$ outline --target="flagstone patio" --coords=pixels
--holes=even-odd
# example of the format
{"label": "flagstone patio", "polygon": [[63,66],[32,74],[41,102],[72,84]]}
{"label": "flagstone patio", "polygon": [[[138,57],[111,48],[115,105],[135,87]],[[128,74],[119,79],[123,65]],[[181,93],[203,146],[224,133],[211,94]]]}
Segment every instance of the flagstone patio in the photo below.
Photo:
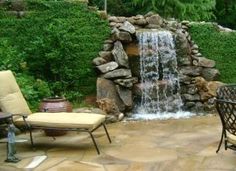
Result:
{"label": "flagstone patio", "polygon": [[[4,162],[6,155],[6,144],[0,143],[0,170],[6,171],[25,170],[29,165],[35,156],[46,156],[47,158],[39,165],[33,169],[28,170],[41,171],[47,170],[50,171],[62,171],[66,170],[71,171],[236,171],[236,153],[231,150],[225,151],[223,147],[218,154],[215,153],[220,139],[221,131],[221,124],[218,116],[208,115],[209,116],[194,117],[187,119],[172,120],[138,121],[121,122],[107,125],[113,142],[110,145],[103,131],[97,131],[96,138],[102,155],[97,155],[96,151],[89,136],[85,133],[79,133],[71,132],[66,135],[58,137],[54,140],[53,138],[45,136],[43,131],[37,131],[33,134],[37,148],[33,151],[29,141],[16,144],[17,156],[22,160],[15,164]],[[28,134],[19,134],[16,139],[29,139]]]}

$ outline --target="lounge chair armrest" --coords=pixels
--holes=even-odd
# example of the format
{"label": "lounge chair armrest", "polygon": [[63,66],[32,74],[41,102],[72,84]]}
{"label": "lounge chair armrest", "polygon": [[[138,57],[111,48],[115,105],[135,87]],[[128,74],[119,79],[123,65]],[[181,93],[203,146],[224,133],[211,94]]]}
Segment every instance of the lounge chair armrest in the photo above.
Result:
{"label": "lounge chair armrest", "polygon": [[29,116],[26,114],[14,114],[11,116],[21,116],[22,117],[25,124],[25,127],[27,127],[27,129],[31,129],[31,125],[26,121],[26,118]]}
{"label": "lounge chair armrest", "polygon": [[28,117],[28,115],[26,114],[12,114],[12,116],[22,116],[23,118],[23,119]]}

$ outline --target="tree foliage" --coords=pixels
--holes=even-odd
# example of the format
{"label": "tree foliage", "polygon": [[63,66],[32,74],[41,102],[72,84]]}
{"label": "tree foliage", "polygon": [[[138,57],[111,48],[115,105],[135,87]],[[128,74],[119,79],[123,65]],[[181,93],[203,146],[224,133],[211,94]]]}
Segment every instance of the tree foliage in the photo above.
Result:
{"label": "tree foliage", "polygon": [[184,19],[197,21],[204,20],[210,20],[214,18],[214,14],[215,0],[193,0],[195,1],[187,0],[133,0],[133,2],[134,6],[138,7],[143,13],[150,11],[154,11],[158,13],[162,16],[166,18],[171,18],[173,17],[181,20],[185,20]]}
{"label": "tree foliage", "polygon": [[229,27],[235,29],[236,29],[236,0],[216,0],[216,9],[215,13],[217,18],[217,22],[224,26]]}
{"label": "tree foliage", "polygon": [[[181,20],[200,21],[204,20],[205,21],[212,21],[217,22],[224,26],[236,29],[236,0],[107,0],[108,13],[112,15],[123,16],[131,16],[139,14],[144,14],[150,11],[158,12],[162,17],[167,18],[175,18]],[[104,0],[89,0],[90,5],[97,5],[100,9],[104,9]]]}

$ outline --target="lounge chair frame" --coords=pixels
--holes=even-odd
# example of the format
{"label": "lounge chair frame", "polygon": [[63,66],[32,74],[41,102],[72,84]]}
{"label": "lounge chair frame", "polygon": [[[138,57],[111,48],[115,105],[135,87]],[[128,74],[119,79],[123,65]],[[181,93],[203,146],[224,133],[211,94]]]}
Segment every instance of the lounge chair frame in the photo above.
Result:
{"label": "lounge chair frame", "polygon": [[21,115],[23,118],[25,125],[26,129],[28,130],[30,134],[30,138],[31,146],[34,147],[35,147],[33,138],[32,131],[34,129],[40,129],[45,130],[43,129],[56,130],[69,131],[86,132],[89,134],[92,140],[97,152],[97,154],[100,154],[100,151],[97,144],[95,139],[93,135],[94,130],[95,131],[102,126],[103,126],[104,129],[107,137],[109,141],[110,144],[112,142],[109,134],[107,130],[105,122],[103,122],[94,128],[93,129],[77,128],[64,128],[50,127],[34,126],[30,125],[26,120],[27,116],[25,115]]}

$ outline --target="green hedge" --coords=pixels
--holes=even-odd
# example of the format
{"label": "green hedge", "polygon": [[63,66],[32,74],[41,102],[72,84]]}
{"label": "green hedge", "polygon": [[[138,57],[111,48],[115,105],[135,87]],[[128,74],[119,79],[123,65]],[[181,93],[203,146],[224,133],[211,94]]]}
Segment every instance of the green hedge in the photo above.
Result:
{"label": "green hedge", "polygon": [[236,32],[220,32],[215,24],[205,23],[207,24],[192,24],[190,29],[189,31],[191,35],[193,40],[198,44],[200,51],[203,55],[204,56],[210,59],[212,59],[216,61],[216,68],[219,69],[220,73],[221,73],[220,80],[226,83],[236,83],[236,68],[235,70],[236,62]]}
{"label": "green hedge", "polygon": [[[86,4],[82,3],[71,3],[63,1],[31,0],[24,1],[26,11],[24,18],[18,18],[13,16],[4,10],[10,9],[11,5],[7,4],[0,10],[0,44],[5,45],[0,47],[0,58],[5,58],[7,62],[11,61],[12,66],[6,66],[6,64],[0,62],[0,69],[10,69],[17,73],[22,73],[25,75],[33,76],[28,80],[32,81],[32,77],[36,80],[40,79],[46,82],[50,90],[49,94],[53,95],[64,96],[70,100],[77,101],[82,99],[86,95],[96,93],[96,75],[91,64],[92,59],[96,57],[101,49],[104,41],[109,35],[110,31],[109,26],[107,21],[101,19],[97,13],[88,10]],[[25,92],[27,97],[27,90]],[[6,46],[8,50],[5,50]],[[36,98],[31,99],[36,100]]]}

